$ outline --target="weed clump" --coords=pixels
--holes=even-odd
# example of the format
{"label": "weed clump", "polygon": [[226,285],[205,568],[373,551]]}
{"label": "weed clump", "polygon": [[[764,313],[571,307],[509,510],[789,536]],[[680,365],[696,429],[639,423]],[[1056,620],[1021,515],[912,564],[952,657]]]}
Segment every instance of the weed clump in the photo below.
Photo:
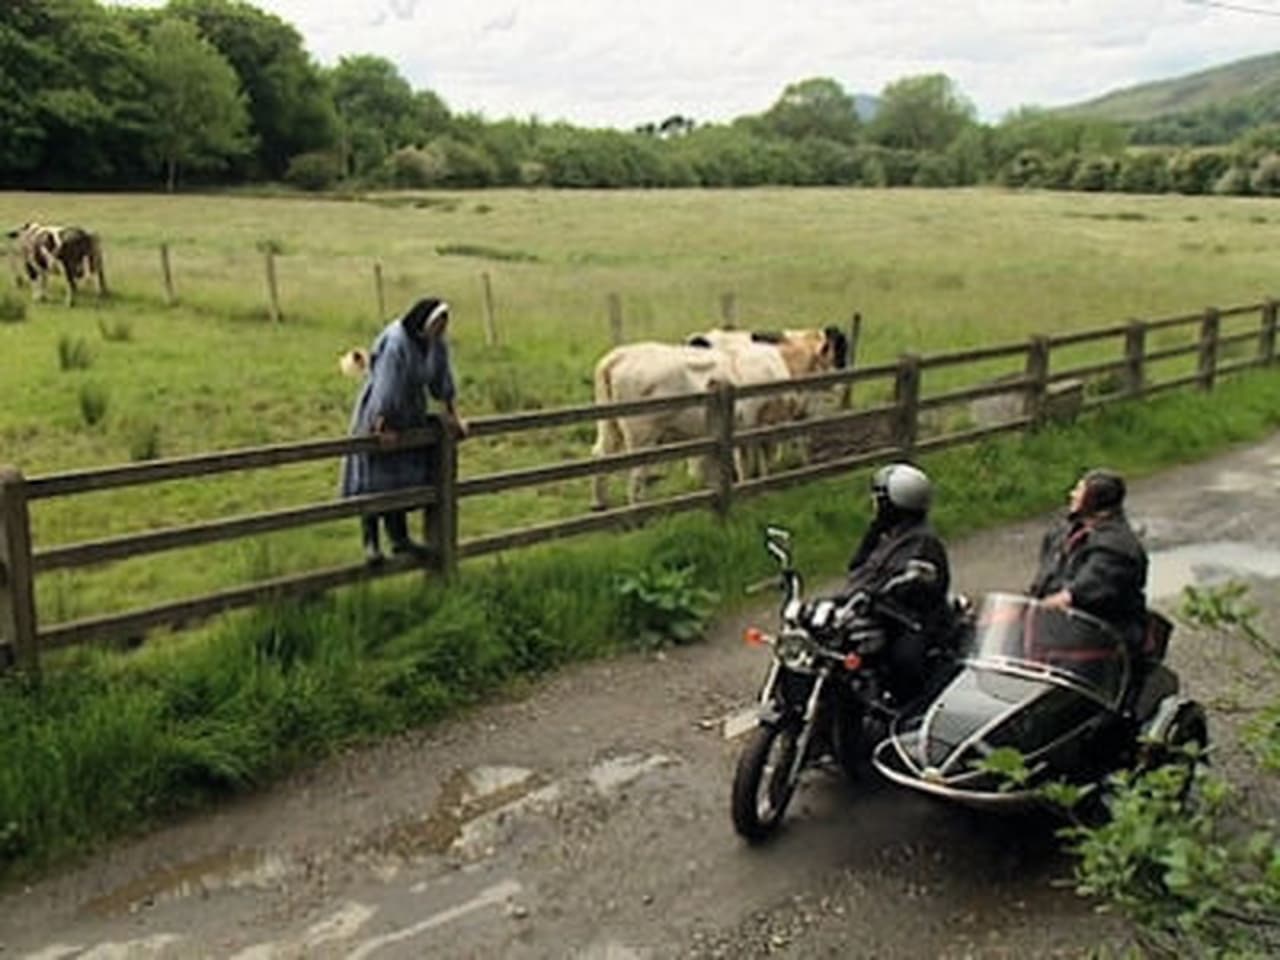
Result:
{"label": "weed clump", "polygon": [[0,294],[0,323],[16,324],[25,321],[27,317],[27,302],[21,297],[7,291]]}
{"label": "weed clump", "polygon": [[59,339],[57,349],[60,369],[64,371],[89,368],[92,364],[93,358],[88,342],[83,338],[63,335]]}
{"label": "weed clump", "polygon": [[83,421],[87,426],[93,427],[104,419],[109,408],[110,395],[107,389],[99,384],[93,383],[86,383],[81,386],[78,395],[80,413]]}

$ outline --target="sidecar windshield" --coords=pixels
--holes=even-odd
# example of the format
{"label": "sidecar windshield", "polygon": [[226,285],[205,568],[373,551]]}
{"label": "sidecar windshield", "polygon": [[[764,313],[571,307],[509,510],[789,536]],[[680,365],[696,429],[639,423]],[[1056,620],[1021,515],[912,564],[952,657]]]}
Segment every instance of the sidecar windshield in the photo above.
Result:
{"label": "sidecar windshield", "polygon": [[1107,701],[1116,701],[1120,696],[1125,673],[1125,648],[1118,634],[1102,621],[1081,611],[1050,608],[1031,598],[1013,594],[993,593],[986,596],[979,613],[969,661],[978,664],[1021,664],[1051,673],[1092,690]]}

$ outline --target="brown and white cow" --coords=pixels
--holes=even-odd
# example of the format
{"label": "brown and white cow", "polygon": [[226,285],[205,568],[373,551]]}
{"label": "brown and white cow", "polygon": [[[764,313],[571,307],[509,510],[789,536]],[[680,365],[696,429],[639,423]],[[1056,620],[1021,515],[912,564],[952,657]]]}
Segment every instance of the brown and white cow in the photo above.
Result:
{"label": "brown and white cow", "polygon": [[60,271],[67,284],[67,306],[74,305],[77,281],[98,273],[100,294],[102,287],[100,268],[100,250],[97,236],[79,227],[44,225],[36,223],[27,223],[6,235],[16,243],[26,278],[32,283],[34,300],[46,298],[48,275]]}
{"label": "brown and white cow", "polygon": [[[729,331],[713,331],[695,345],[678,346],[659,343],[641,343],[616,347],[598,361],[595,371],[595,399],[598,405],[710,391],[719,383],[746,384],[777,382],[842,365],[847,351],[841,331],[825,331],[788,331],[785,344],[755,342]],[[640,450],[664,443],[705,437],[707,429],[704,406],[699,404],[686,409],[599,420],[594,455],[598,457],[620,452]],[[785,394],[741,399],[735,403],[735,427],[750,428],[792,419],[796,402]],[[735,464],[739,479],[750,475],[752,465],[763,466],[749,449],[735,451]],[[629,502],[639,501],[647,472],[643,467],[630,471]],[[606,508],[606,477],[598,474],[594,479],[594,507]],[[711,343],[718,333],[734,334],[734,342]]]}
{"label": "brown and white cow", "polygon": [[[848,339],[838,327],[831,326],[822,330],[810,329],[791,329],[778,332],[754,332],[720,329],[714,329],[688,337],[687,343],[726,350],[742,358],[773,355],[792,379],[845,368],[848,361]],[[773,425],[807,418],[812,412],[815,401],[814,393],[805,389],[770,395],[764,399],[770,401],[759,411],[758,426]],[[751,457],[758,465],[758,472],[764,474],[768,458],[766,448],[773,446],[766,443],[749,452]],[[743,382],[775,382],[785,378],[774,375],[755,377]],[[807,445],[803,437],[795,442],[803,457]]]}

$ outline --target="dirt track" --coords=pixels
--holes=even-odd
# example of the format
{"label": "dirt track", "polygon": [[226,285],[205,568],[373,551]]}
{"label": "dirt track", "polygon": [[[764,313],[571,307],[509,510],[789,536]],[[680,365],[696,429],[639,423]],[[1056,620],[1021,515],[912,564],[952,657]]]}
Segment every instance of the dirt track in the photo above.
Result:
{"label": "dirt track", "polygon": [[[745,847],[732,832],[726,805],[737,744],[726,737],[724,722],[748,703],[764,669],[764,655],[737,641],[746,622],[772,621],[772,603],[718,627],[708,643],[657,657],[636,656],[574,669],[536,687],[519,701],[487,707],[437,729],[343,757],[258,796],[118,848],[113,854],[0,900],[0,956],[51,959],[69,957],[581,957],[983,957],[1078,956],[1120,931],[1053,881],[1069,869],[1040,824],[981,819],[868,779],[855,788],[821,771],[809,774],[776,841],[758,850]],[[1264,444],[1133,485],[1130,513],[1146,530],[1162,607],[1184,579],[1222,574],[1280,577],[1280,435]],[[1243,778],[1247,769],[1235,745],[1236,729],[1267,694],[1245,656],[1183,629],[1174,636],[1174,661],[1191,693],[1210,705],[1220,769]],[[958,588],[971,592],[1024,586],[1043,524],[1037,520],[952,545]],[[1270,591],[1256,591],[1268,627],[1280,620]]]}

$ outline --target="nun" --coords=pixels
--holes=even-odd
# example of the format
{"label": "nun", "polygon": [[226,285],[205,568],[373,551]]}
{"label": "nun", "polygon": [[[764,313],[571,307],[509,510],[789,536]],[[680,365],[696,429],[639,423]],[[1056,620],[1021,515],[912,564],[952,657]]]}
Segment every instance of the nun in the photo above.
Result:
{"label": "nun", "polygon": [[[364,379],[352,415],[349,433],[353,436],[374,435],[392,445],[400,433],[428,426],[428,395],[442,405],[447,428],[458,440],[466,435],[466,425],[455,408],[455,386],[446,334],[450,312],[448,302],[433,297],[418,300],[404,315],[384,328],[368,351]],[[354,453],[343,458],[341,490],[343,497],[382,493],[433,483],[429,448],[417,448]],[[385,527],[393,554],[409,553],[425,559],[426,547],[410,539],[405,509],[362,516],[362,539],[366,560],[373,565],[383,561],[379,537],[379,517]]]}

